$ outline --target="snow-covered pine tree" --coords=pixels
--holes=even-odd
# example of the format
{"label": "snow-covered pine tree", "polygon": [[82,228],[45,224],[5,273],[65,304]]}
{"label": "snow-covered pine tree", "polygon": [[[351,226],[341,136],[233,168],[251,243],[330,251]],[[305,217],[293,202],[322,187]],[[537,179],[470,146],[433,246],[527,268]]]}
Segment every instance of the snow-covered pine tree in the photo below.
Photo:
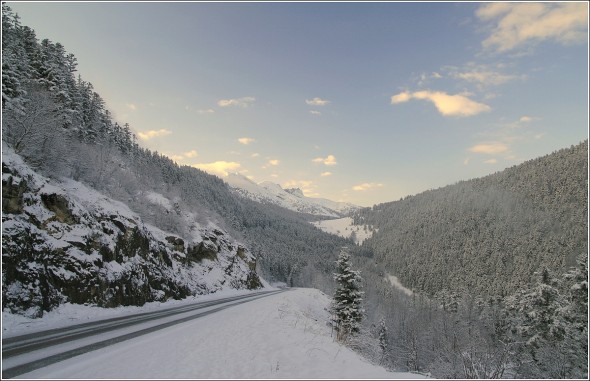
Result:
{"label": "snow-covered pine tree", "polygon": [[562,374],[568,378],[573,378],[588,379],[588,257],[586,253],[582,253],[577,259],[576,266],[571,268],[568,272],[563,275],[562,280],[566,301],[565,306],[557,311],[557,316],[562,322],[565,332],[565,343],[566,347],[564,359],[566,364],[562,368],[566,371]]}
{"label": "snow-covered pine tree", "polygon": [[527,340],[527,344],[535,346],[541,341],[546,340],[560,339],[564,336],[563,327],[556,318],[556,311],[564,305],[564,300],[558,289],[558,280],[551,274],[547,268],[543,268],[541,272],[536,274],[540,277],[537,285],[527,292],[522,293],[518,299],[515,307],[520,314],[520,318],[516,327],[517,331]]}
{"label": "snow-covered pine tree", "polygon": [[379,342],[379,346],[381,350],[381,361],[382,363],[387,354],[388,350],[388,335],[387,331],[388,331],[384,317],[382,317],[379,324],[379,336],[378,338]]}
{"label": "snow-covered pine tree", "polygon": [[338,284],[337,288],[334,294],[331,307],[332,317],[332,322],[336,329],[338,341],[345,341],[348,336],[354,333],[359,332],[360,324],[364,314],[364,310],[361,305],[364,293],[361,289],[361,285],[362,279],[359,272],[352,270],[350,262],[350,255],[347,247],[343,247],[336,262],[337,268],[333,278]]}
{"label": "snow-covered pine tree", "polygon": [[517,369],[519,377],[532,378],[541,378],[548,377],[565,378],[563,374],[565,370],[564,366],[565,354],[564,340],[565,336],[565,321],[557,313],[565,307],[566,301],[559,289],[559,280],[552,275],[546,267],[539,272],[534,273],[538,278],[537,284],[530,289],[520,291],[506,299],[506,309],[509,323],[512,327],[512,332],[516,334],[516,340],[520,345],[518,352],[519,359]]}

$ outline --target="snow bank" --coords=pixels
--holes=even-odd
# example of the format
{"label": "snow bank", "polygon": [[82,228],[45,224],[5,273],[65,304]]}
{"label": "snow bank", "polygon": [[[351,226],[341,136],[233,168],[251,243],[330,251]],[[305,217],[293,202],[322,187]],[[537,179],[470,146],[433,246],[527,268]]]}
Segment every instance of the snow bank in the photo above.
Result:
{"label": "snow bank", "polygon": [[243,304],[153,333],[82,355],[20,376],[22,378],[67,378],[76,379],[95,378],[174,379],[178,378],[199,379],[225,378],[282,379],[306,378],[359,379],[390,379],[425,378],[419,375],[408,373],[393,373],[365,361],[351,350],[335,342],[327,325],[329,298],[316,289],[293,289],[286,292]]}

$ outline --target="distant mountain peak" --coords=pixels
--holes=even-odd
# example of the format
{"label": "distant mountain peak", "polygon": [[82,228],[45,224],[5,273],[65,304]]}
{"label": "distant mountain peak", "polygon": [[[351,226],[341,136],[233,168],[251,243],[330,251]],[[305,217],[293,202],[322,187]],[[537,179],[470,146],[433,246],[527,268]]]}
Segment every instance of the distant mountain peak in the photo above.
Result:
{"label": "distant mountain peak", "polygon": [[298,197],[303,198],[305,197],[301,189],[299,188],[290,188],[288,189],[283,189],[287,192],[293,195]]}
{"label": "distant mountain peak", "polygon": [[284,189],[278,184],[267,181],[258,184],[238,173],[230,173],[224,180],[233,190],[244,197],[260,202],[271,203],[296,212],[328,217],[343,217],[361,208],[353,204],[333,201],[327,199],[306,197],[300,188],[294,188]]}

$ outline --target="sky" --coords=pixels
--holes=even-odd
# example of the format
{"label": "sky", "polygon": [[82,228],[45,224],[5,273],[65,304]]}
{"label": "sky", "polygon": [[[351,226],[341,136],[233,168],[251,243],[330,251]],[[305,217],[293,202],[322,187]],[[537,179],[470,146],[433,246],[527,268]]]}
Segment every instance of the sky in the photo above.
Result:
{"label": "sky", "polygon": [[78,58],[78,74],[93,85],[120,124],[129,123],[143,146],[173,158],[178,164],[195,166],[222,177],[230,172],[240,173],[256,182],[270,181],[286,188],[300,187],[305,195],[370,206],[472,178],[483,176],[578,143],[588,137],[588,3],[502,3],[414,2],[258,3],[194,2],[8,3],[21,17],[22,24],[32,27],[39,38],[61,43]]}

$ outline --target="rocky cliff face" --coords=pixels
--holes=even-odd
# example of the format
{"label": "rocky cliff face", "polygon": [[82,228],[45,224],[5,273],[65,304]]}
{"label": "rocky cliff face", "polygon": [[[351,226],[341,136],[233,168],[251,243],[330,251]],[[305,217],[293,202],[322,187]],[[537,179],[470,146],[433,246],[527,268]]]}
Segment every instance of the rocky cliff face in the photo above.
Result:
{"label": "rocky cliff face", "polygon": [[256,273],[256,258],[248,249],[213,224],[193,230],[190,237],[178,237],[145,223],[125,205],[72,180],[57,181],[46,178],[33,171],[8,149],[4,149],[2,167],[2,308],[32,317],[38,317],[61,303],[87,303],[105,307],[124,305],[141,305],[148,302],[208,293],[227,288],[242,289],[255,289],[263,286],[263,282]]}

